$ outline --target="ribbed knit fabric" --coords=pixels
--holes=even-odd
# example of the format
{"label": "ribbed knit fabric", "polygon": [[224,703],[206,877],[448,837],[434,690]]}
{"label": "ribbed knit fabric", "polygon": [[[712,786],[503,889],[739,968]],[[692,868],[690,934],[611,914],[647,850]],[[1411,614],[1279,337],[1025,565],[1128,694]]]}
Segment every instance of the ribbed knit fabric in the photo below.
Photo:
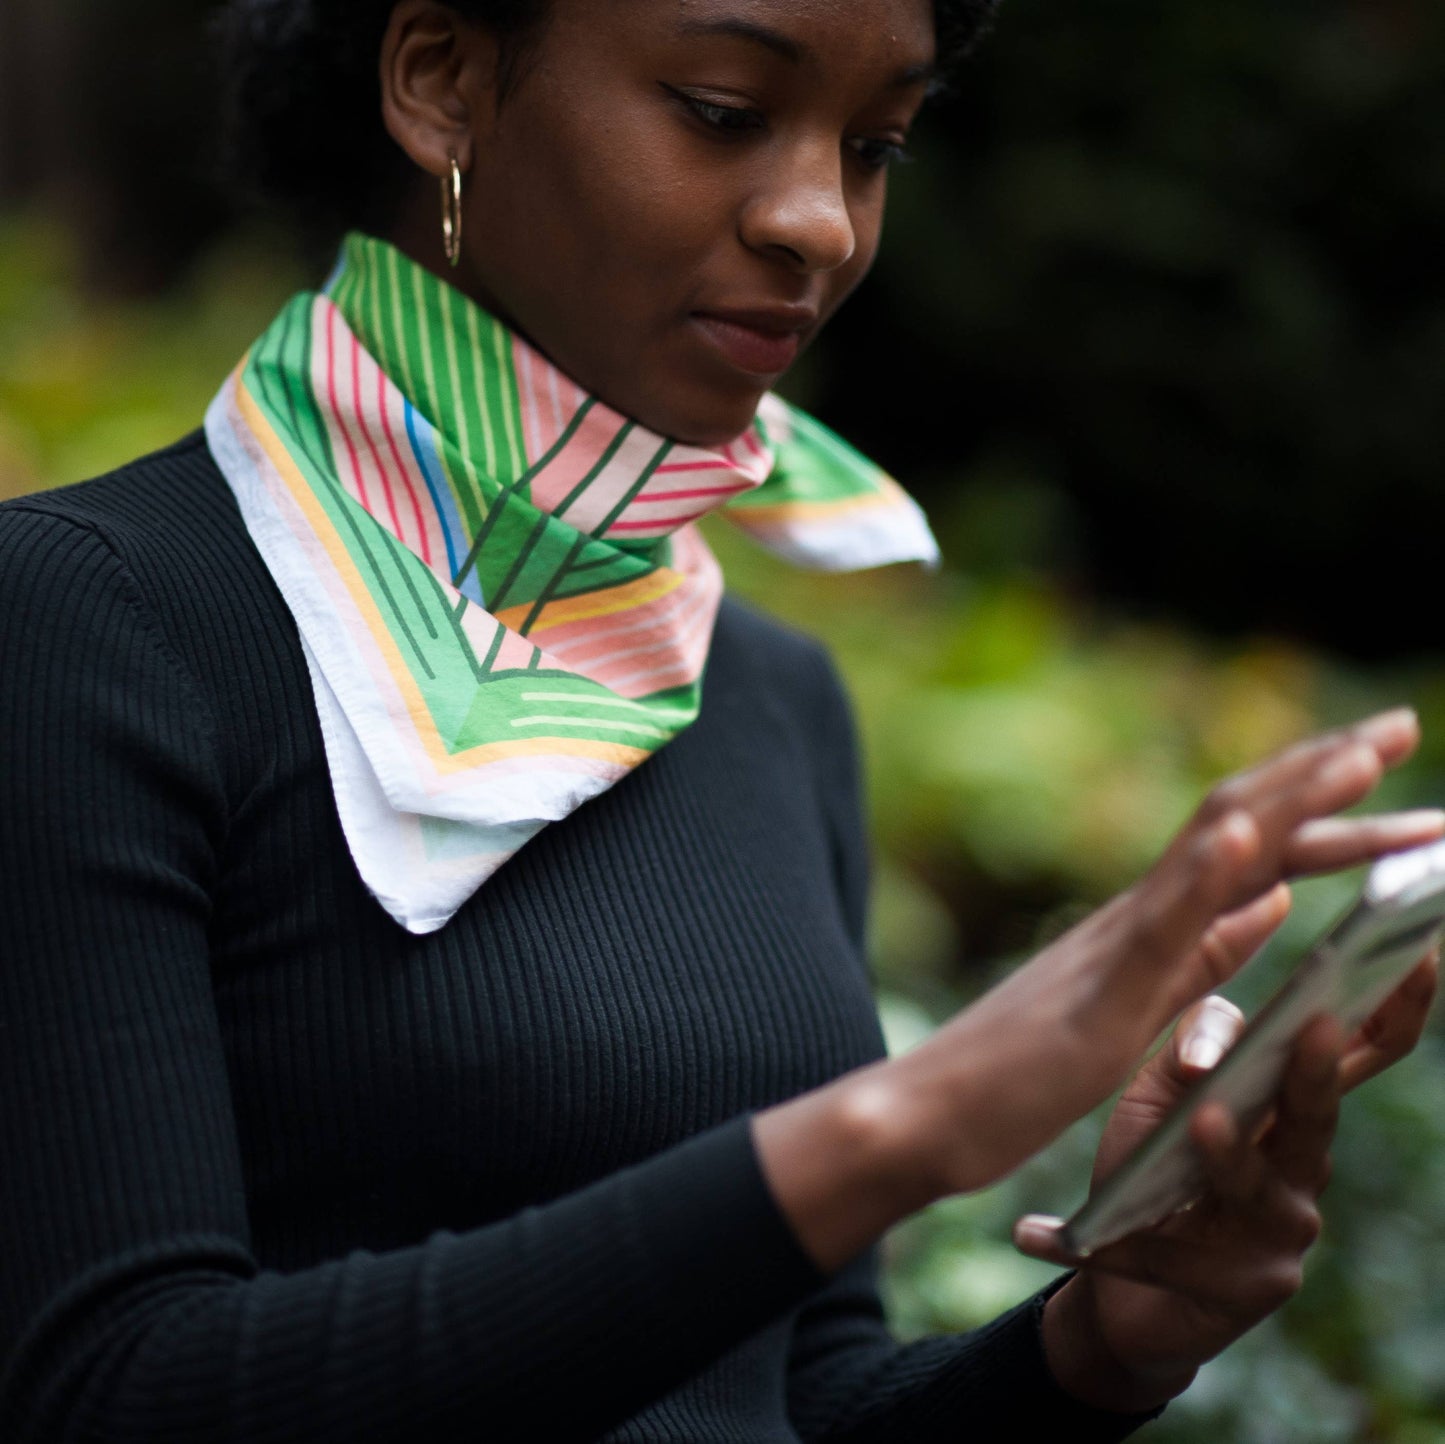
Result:
{"label": "ribbed knit fabric", "polygon": [[819,649],[735,604],[724,604],[697,724],[633,775],[525,848],[440,933],[414,938],[387,917],[359,881],[340,832],[298,636],[201,441],[195,438],[103,480],[0,507],[0,1435],[8,1443],[440,1444],[448,1440],[775,1441],[1121,1439],[1136,1421],[1078,1407],[1048,1377],[1030,1303],[977,1335],[898,1348],[884,1332],[870,1262],[821,1280],[773,1204],[753,1153],[746,1115],[879,1055],[880,1039],[860,958],[865,873],[848,711]]}

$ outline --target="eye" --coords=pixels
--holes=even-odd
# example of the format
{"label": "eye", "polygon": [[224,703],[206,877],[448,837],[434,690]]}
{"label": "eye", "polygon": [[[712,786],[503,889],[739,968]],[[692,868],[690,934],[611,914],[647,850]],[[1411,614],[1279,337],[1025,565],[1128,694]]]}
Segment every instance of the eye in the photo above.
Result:
{"label": "eye", "polygon": [[683,106],[689,114],[711,130],[727,134],[738,134],[763,128],[767,122],[761,112],[750,106],[723,103],[665,85],[666,91]]}
{"label": "eye", "polygon": [[849,140],[848,144],[863,165],[869,170],[881,170],[893,164],[907,162],[911,157],[903,141],[870,137],[857,137]]}

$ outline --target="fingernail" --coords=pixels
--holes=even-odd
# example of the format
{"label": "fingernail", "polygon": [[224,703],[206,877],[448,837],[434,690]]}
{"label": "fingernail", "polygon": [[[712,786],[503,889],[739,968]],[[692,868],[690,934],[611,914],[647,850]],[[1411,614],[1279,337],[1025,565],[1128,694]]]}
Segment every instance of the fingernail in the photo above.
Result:
{"label": "fingernail", "polygon": [[1062,1219],[1053,1216],[1032,1214],[1021,1217],[1014,1225],[1013,1235],[1016,1246],[1024,1252],[1059,1252],[1058,1234],[1062,1226]]}
{"label": "fingernail", "polygon": [[1373,743],[1390,739],[1403,727],[1417,725],[1417,717],[1413,707],[1405,706],[1386,711],[1368,719],[1359,725],[1356,730],[1357,735],[1365,741]]}
{"label": "fingernail", "polygon": [[1214,1037],[1194,1033],[1181,1049],[1181,1060],[1186,1066],[1201,1071],[1207,1071],[1213,1068],[1223,1056],[1223,1044]]}
{"label": "fingernail", "polygon": [[1241,1018],[1237,1011],[1224,1000],[1211,998],[1204,1004],[1180,1050],[1181,1061],[1185,1066],[1201,1071],[1208,1071],[1216,1065],[1237,1036],[1241,1026]]}

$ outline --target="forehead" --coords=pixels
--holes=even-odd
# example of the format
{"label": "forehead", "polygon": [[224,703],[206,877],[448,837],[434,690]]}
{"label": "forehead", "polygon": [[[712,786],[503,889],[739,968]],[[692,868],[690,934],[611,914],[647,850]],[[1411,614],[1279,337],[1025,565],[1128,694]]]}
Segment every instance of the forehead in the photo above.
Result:
{"label": "forehead", "polygon": [[555,0],[554,15],[565,15],[572,26],[598,32],[627,30],[650,39],[755,45],[801,67],[825,67],[842,59],[890,68],[906,79],[931,67],[935,51],[934,0]]}

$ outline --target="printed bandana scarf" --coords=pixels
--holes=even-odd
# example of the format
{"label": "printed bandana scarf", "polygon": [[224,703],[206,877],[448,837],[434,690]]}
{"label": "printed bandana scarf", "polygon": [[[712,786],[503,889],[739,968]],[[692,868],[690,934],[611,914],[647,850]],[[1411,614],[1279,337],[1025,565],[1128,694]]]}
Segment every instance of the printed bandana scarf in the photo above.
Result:
{"label": "printed bandana scarf", "polygon": [[352,234],[325,292],[295,296],[222,388],[206,416],[208,444],[237,497],[245,524],[297,622],[314,689],[340,821],[362,879],[397,922],[416,934],[437,930],[518,847],[626,775],[695,719],[723,577],[693,521],[717,507],[765,546],[800,565],[842,570],[938,556],[922,513],[891,479],[808,416],[769,395],[747,433],[716,452],[669,441],[618,414],[578,387],[518,336],[387,244]]}

